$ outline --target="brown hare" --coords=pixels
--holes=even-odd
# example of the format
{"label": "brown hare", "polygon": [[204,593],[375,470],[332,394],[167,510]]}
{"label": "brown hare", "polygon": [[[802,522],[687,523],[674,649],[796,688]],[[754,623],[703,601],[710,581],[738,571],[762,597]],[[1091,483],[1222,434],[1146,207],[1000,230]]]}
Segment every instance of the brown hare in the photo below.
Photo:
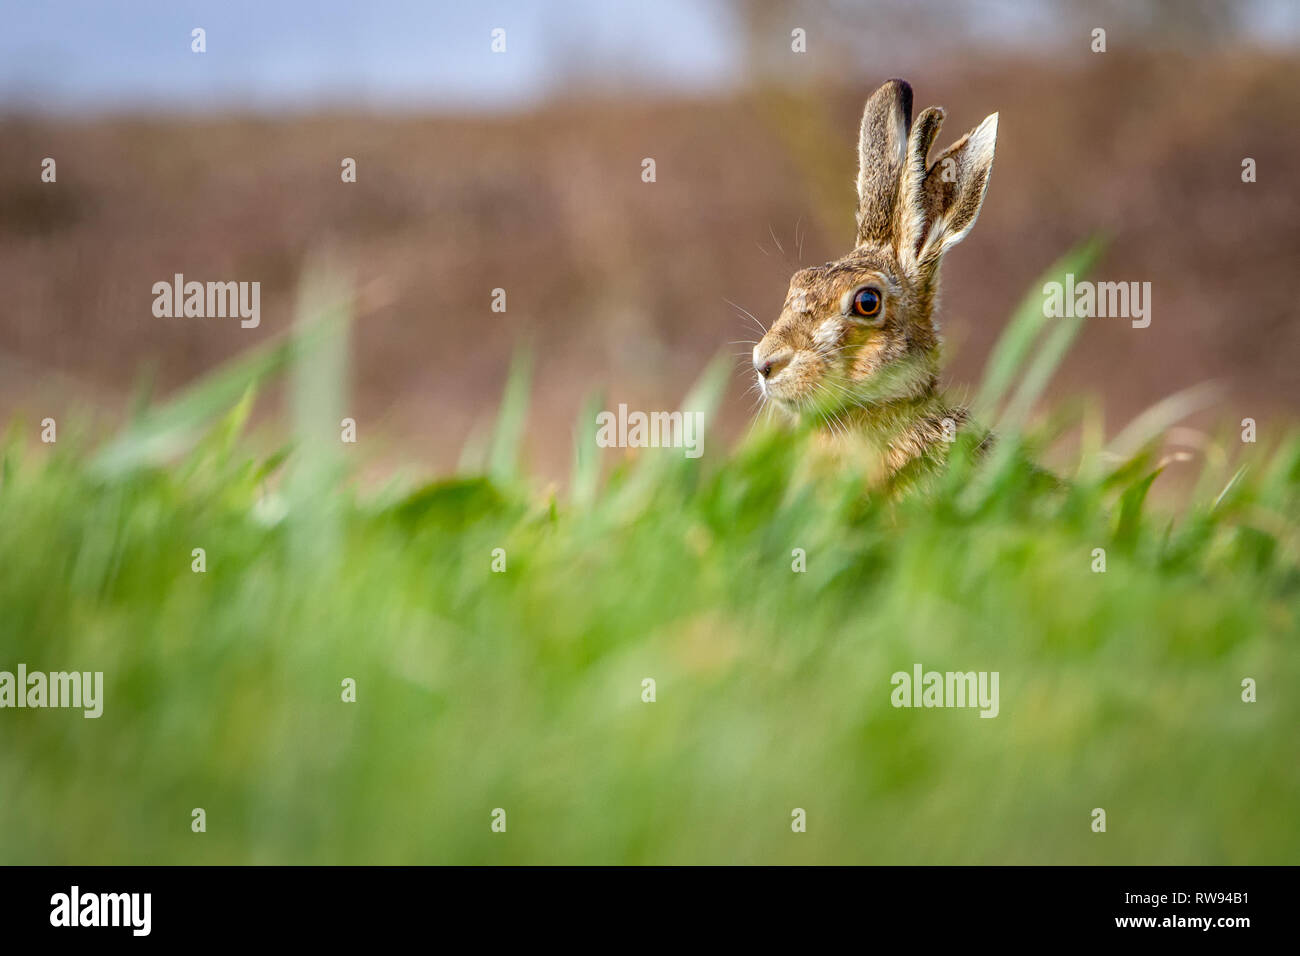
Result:
{"label": "brown hare", "polygon": [[834,441],[852,440],[873,450],[882,478],[941,459],[957,430],[968,424],[968,409],[947,401],[938,388],[939,342],[933,314],[942,254],[964,238],[975,223],[987,189],[993,164],[998,118],[995,112],[928,164],[927,157],[945,114],[937,107],[926,108],[912,123],[912,89],[906,82],[894,78],[875,91],[866,104],[860,129],[856,246],[846,257],[794,273],[781,314],[752,352],[762,396],[797,418],[822,426]]}

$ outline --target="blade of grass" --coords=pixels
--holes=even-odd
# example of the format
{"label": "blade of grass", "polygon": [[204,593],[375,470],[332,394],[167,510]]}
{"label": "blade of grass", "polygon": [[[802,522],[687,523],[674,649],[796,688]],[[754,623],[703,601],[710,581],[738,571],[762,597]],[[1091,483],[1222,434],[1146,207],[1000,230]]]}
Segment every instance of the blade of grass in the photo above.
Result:
{"label": "blade of grass", "polygon": [[498,485],[515,481],[519,473],[520,448],[527,417],[531,380],[531,349],[522,345],[516,352],[512,360],[488,456],[488,474]]}
{"label": "blade of grass", "polygon": [[353,300],[351,277],[323,252],[304,269],[295,312],[295,338],[293,343],[290,385],[294,446],[285,482],[293,562],[297,568],[327,568],[341,560],[341,525],[338,489],[345,468],[340,430],[347,402],[348,386],[348,346]]}
{"label": "blade of grass", "polygon": [[1080,277],[1089,271],[1104,250],[1105,239],[1095,236],[1069,251],[1046,270],[1020,303],[989,357],[974,405],[980,415],[990,418],[994,409],[1000,404],[1017,372],[1024,364],[1034,343],[1049,319],[1044,314],[1042,289],[1047,283],[1061,280],[1067,273]]}
{"label": "blade of grass", "polygon": [[1239,483],[1248,470],[1248,466],[1242,464],[1216,497],[1211,507],[1211,512],[1217,511],[1221,504]]}
{"label": "blade of grass", "polygon": [[1062,318],[1047,334],[1044,342],[1032,359],[1004,413],[1000,419],[996,430],[1003,435],[1017,433],[1021,430],[1030,410],[1041,395],[1081,329],[1084,321],[1083,317]]}
{"label": "blade of grass", "polygon": [[1122,494],[1120,504],[1114,537],[1115,546],[1130,551],[1135,547],[1139,538],[1143,505],[1150,487],[1164,469],[1157,468],[1131,484]]}
{"label": "blade of grass", "polygon": [[285,338],[236,357],[183,390],[176,398],[140,414],[129,426],[102,447],[91,460],[90,469],[99,478],[113,478],[142,466],[156,464],[182,451],[189,446],[206,423],[228,410],[251,388],[255,388],[273,377],[287,366],[294,348],[293,340]]}
{"label": "blade of grass", "polygon": [[600,477],[601,463],[596,442],[597,428],[596,418],[605,403],[601,393],[594,393],[585,400],[575,427],[574,440],[574,461],[571,480],[570,499],[574,506],[587,506],[595,499]]}
{"label": "blade of grass", "polygon": [[1222,393],[1218,385],[1206,382],[1195,385],[1160,400],[1135,417],[1108,446],[1107,453],[1125,459],[1162,434],[1172,425],[1194,413],[1215,403]]}

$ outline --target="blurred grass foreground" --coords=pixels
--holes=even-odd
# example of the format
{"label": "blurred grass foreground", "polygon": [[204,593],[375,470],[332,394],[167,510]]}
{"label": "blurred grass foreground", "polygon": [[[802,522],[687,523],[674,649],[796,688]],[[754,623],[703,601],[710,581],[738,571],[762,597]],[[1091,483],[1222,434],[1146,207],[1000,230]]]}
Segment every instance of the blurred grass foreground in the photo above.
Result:
{"label": "blurred grass foreground", "polygon": [[[338,434],[346,397],[346,294],[325,292],[309,299],[298,339],[239,359],[168,403],[144,408],[121,434],[94,450],[70,435],[34,453],[26,427],[5,443],[0,490],[0,670],[104,672],[103,716],[38,708],[0,710],[0,861],[7,863],[1294,863],[1300,856],[1300,763],[1297,758],[1300,440],[1209,441],[1189,503],[1167,512],[1146,499],[1161,466],[1162,436],[1194,397],[1175,395],[1104,446],[1097,412],[1085,409],[1021,427],[1078,326],[1044,321],[1032,301],[1014,318],[989,364],[979,408],[1000,435],[996,453],[977,463],[961,444],[933,485],[897,500],[867,496],[853,472],[810,468],[809,436],[758,427],[738,448],[694,460],[665,448],[602,470],[591,412],[579,420],[572,477],[564,493],[538,492],[516,458],[529,395],[525,362],[515,367],[492,439],[468,454],[463,474],[413,489],[357,490]],[[993,720],[970,708],[895,708],[891,674],[924,670],[999,673],[1001,702]],[[291,381],[294,442],[266,457],[240,436],[255,387],[285,369]],[[1045,488],[1025,462],[1067,431],[1078,434],[1078,465],[1064,488]],[[715,364],[683,407],[712,409],[727,380]],[[1087,249],[1060,269],[1083,271]]]}

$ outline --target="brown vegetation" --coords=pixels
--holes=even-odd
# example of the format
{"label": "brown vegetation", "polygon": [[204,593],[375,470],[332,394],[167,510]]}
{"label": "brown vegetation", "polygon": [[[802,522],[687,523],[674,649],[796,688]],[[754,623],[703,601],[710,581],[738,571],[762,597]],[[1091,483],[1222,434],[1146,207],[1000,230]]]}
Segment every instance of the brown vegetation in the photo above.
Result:
{"label": "brown vegetation", "polygon": [[[714,354],[744,352],[756,330],[727,300],[770,322],[795,268],[841,255],[852,240],[856,124],[868,87],[827,92],[760,92],[723,100],[624,103],[567,101],[527,114],[481,117],[319,116],[292,118],[42,120],[11,117],[0,124],[0,418],[65,413],[90,404],[121,411],[142,368],[155,367],[159,392],[174,389],[234,354],[287,329],[299,270],[312,249],[331,245],[380,296],[354,329],[354,405],[365,435],[388,438],[388,456],[449,467],[475,423],[491,419],[514,344],[531,341],[536,359],[530,450],[539,467],[559,477],[568,467],[572,422],[587,392],[642,408],[671,407]],[[941,147],[996,109],[1001,115],[996,166],[979,226],[945,265],[940,316],[951,347],[950,382],[972,382],[1007,317],[1040,271],[1077,240],[1101,230],[1113,240],[1096,278],[1152,282],[1153,322],[1145,331],[1113,319],[1090,322],[1055,384],[1056,395],[1089,392],[1103,399],[1112,424],[1179,388],[1212,378],[1224,382],[1229,401],[1210,420],[1271,419],[1300,400],[1300,329],[1291,278],[1300,240],[1294,157],[1300,152],[1295,62],[1259,56],[1124,58],[1112,52],[1104,62],[1054,70],[1043,63],[986,62],[910,76],[919,102],[948,109]],[[261,281],[262,327],[245,331],[229,320],[154,318],[151,285],[178,272],[199,280]],[[747,421],[749,376],[738,373],[722,424],[733,435]],[[338,164],[345,155],[358,160],[359,182],[341,184]],[[57,158],[58,185],[39,183],[40,161]],[[1258,183],[1241,183],[1241,161],[1249,155],[1258,163]],[[657,183],[641,182],[641,158],[656,158]],[[495,287],[508,290],[508,312],[489,311]]]}

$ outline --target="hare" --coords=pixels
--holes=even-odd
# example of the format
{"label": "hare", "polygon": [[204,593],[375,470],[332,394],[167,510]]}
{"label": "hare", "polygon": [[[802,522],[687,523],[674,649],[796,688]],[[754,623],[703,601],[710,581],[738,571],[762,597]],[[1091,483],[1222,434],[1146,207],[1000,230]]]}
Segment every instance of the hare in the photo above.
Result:
{"label": "hare", "polygon": [[938,388],[939,340],[933,314],[941,257],[970,231],[978,215],[990,180],[999,114],[994,113],[927,164],[927,156],[945,115],[941,108],[927,108],[912,123],[912,90],[907,82],[893,78],[873,93],[866,105],[860,128],[856,246],[846,257],[794,273],[781,313],[753,350],[753,364],[763,398],[834,435],[861,438],[875,451],[885,479],[893,478],[908,466],[941,460],[957,429],[969,425],[969,410],[947,401]]}

